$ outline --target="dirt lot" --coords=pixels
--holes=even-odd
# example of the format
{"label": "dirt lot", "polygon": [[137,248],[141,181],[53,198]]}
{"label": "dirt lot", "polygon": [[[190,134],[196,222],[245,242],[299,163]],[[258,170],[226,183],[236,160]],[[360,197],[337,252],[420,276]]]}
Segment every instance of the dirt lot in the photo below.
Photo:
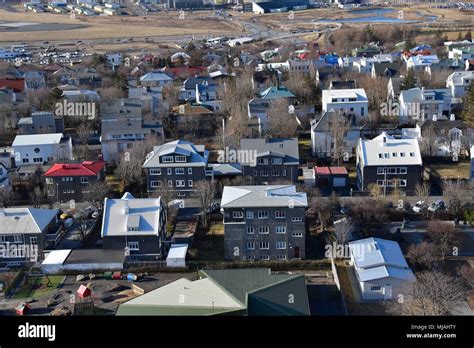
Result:
{"label": "dirt lot", "polygon": [[[106,315],[113,315],[119,304],[136,296],[131,290],[131,282],[126,280],[106,280],[101,275],[92,280],[76,281],[76,276],[71,275],[66,277],[62,286],[54,292],[41,293],[30,303],[31,307],[29,315],[49,315],[56,308],[64,306],[72,311],[74,305],[70,298],[72,298],[79,303],[81,301],[78,296],[70,296],[75,295],[80,285],[86,285],[91,282],[92,299],[95,306],[99,308],[100,313]],[[152,273],[133,283],[146,292],[153,290],[169,283],[183,277],[190,279],[196,279],[197,273]],[[0,315],[15,315],[14,310],[15,306],[20,302],[29,300],[32,298],[17,298],[0,301]],[[50,307],[47,306],[47,301],[54,298],[57,301]]]}

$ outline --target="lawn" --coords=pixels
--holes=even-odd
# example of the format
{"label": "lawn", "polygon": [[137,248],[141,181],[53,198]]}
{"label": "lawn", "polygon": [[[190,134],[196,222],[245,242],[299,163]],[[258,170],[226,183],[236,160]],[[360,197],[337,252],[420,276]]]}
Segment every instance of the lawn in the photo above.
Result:
{"label": "lawn", "polygon": [[[36,277],[28,279],[20,289],[16,291],[12,298],[14,299],[31,298],[44,298],[57,289],[61,286],[65,278],[64,276],[51,276],[47,277],[45,276],[43,277]],[[50,282],[48,284],[48,277]]]}
{"label": "lawn", "polygon": [[445,164],[430,164],[426,166],[427,172],[434,176],[438,177],[442,180],[447,179],[469,179],[470,165],[468,162],[460,162],[456,164],[455,163]]}
{"label": "lawn", "polygon": [[201,228],[195,233],[194,239],[192,247],[189,251],[190,259],[196,261],[222,261],[224,258],[224,227],[222,221],[211,221],[211,225],[208,231],[206,231]]}
{"label": "lawn", "polygon": [[224,226],[223,221],[213,221],[212,220],[211,225],[207,234],[210,235],[224,235]]}

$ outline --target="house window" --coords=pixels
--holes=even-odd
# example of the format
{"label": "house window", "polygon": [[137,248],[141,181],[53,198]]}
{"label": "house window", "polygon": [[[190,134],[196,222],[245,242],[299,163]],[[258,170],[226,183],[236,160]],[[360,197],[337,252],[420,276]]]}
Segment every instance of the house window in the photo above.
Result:
{"label": "house window", "polygon": [[168,180],[168,187],[173,187],[173,181],[172,180]]}
{"label": "house window", "polygon": [[176,187],[185,187],[185,180],[176,180]]}
{"label": "house window", "polygon": [[243,218],[243,212],[241,211],[233,211],[233,218]]}
{"label": "house window", "polygon": [[193,180],[188,180],[188,185],[189,187],[193,187]]}
{"label": "house window", "polygon": [[259,158],[257,162],[259,165],[267,165],[268,163],[268,159],[264,158]]}
{"label": "house window", "polygon": [[407,174],[407,168],[405,167],[401,167],[400,170],[400,174]]}
{"label": "house window", "polygon": [[271,175],[274,176],[279,176],[280,175],[280,171],[278,170],[271,170]]}
{"label": "house window", "polygon": [[399,186],[402,187],[406,187],[407,185],[407,180],[403,179],[399,180]]}
{"label": "house window", "polygon": [[371,286],[371,291],[381,291],[381,286]]}
{"label": "house window", "polygon": [[254,170],[254,176],[257,177],[258,175],[258,171],[256,170]]}
{"label": "house window", "polygon": [[247,229],[247,234],[254,234],[254,227],[252,226],[248,226]]}
{"label": "house window", "polygon": [[282,172],[282,176],[286,177],[287,175],[287,171],[285,168]]}
{"label": "house window", "polygon": [[253,211],[247,211],[246,214],[246,219],[254,219],[254,215]]}
{"label": "house window", "polygon": [[4,243],[7,242],[7,237],[5,236],[0,236],[0,243]]}
{"label": "house window", "polygon": [[384,180],[377,180],[377,186],[382,187],[384,186]]}
{"label": "house window", "polygon": [[159,168],[157,169],[150,169],[150,175],[161,175],[161,169]]}
{"label": "house window", "polygon": [[301,217],[292,217],[292,221],[295,222],[302,222],[303,218]]}
{"label": "house window", "polygon": [[153,188],[160,187],[162,186],[162,182],[160,181],[152,181],[151,180],[150,185]]}
{"label": "house window", "polygon": [[275,226],[275,233],[279,234],[283,234],[286,233],[286,226]]}
{"label": "house window", "polygon": [[397,168],[396,168],[390,167],[392,168],[388,168],[388,174],[396,174]]}
{"label": "house window", "polygon": [[276,249],[282,250],[280,249],[286,249],[286,242],[280,241],[278,242],[276,242]]}
{"label": "house window", "polygon": [[167,168],[167,175],[172,175],[172,168]]}
{"label": "house window", "polygon": [[377,170],[377,174],[379,175],[383,175],[384,173],[384,168],[382,167],[378,167]]}
{"label": "house window", "polygon": [[394,157],[398,157],[398,154],[395,152],[393,152],[392,155]]}
{"label": "house window", "polygon": [[267,177],[269,175],[269,171],[267,170],[261,170],[260,172],[260,176]]}
{"label": "house window", "polygon": [[176,156],[175,159],[176,162],[179,163],[185,163],[186,161],[186,156]]}
{"label": "house window", "polygon": [[286,260],[286,255],[277,255],[277,260]]}
{"label": "house window", "polygon": [[175,168],[175,174],[178,175],[184,175],[185,173],[185,172],[184,168]]}
{"label": "house window", "polygon": [[415,153],[414,152],[410,152],[410,157],[415,157]]}
{"label": "house window", "polygon": [[33,161],[36,163],[42,163],[43,162],[43,158],[33,158]]}
{"label": "house window", "polygon": [[259,249],[263,249],[264,250],[269,249],[269,242],[260,242],[259,245]]}
{"label": "house window", "polygon": [[254,250],[255,248],[255,243],[253,242],[248,242],[247,245],[247,249],[250,250]]}
{"label": "house window", "polygon": [[292,237],[302,237],[303,235],[303,233],[301,232],[293,232],[292,235]]}
{"label": "house window", "polygon": [[271,160],[271,163],[274,164],[282,164],[282,159],[280,158],[275,158]]}
{"label": "house window", "polygon": [[139,249],[139,242],[128,242],[128,247],[130,251],[138,251]]}
{"label": "house window", "polygon": [[258,230],[259,234],[269,234],[269,227],[267,226],[261,226],[257,228],[259,229]]}
{"label": "house window", "polygon": [[174,159],[173,160],[173,156],[162,156],[162,163],[173,163]]}
{"label": "house window", "polygon": [[14,235],[13,238],[13,243],[22,243],[23,241],[22,235]]}
{"label": "house window", "polygon": [[51,178],[46,178],[46,184],[53,184],[53,179]]}
{"label": "house window", "polygon": [[280,219],[282,219],[286,217],[286,214],[284,210],[278,211],[279,210],[275,211],[275,218]]}
{"label": "house window", "polygon": [[89,183],[89,179],[86,177],[81,177],[81,184],[87,184]]}
{"label": "house window", "polygon": [[192,168],[188,168],[188,175],[192,175]]}
{"label": "house window", "polygon": [[405,157],[405,153],[401,152],[400,153],[400,157]]}
{"label": "house window", "polygon": [[378,156],[379,159],[382,159],[383,158],[383,154],[381,153],[379,153]]}
{"label": "house window", "polygon": [[270,259],[269,255],[260,255],[259,258],[261,260],[269,260]]}
{"label": "house window", "polygon": [[258,218],[261,219],[267,219],[268,217],[268,211],[258,211]]}
{"label": "house window", "polygon": [[29,159],[27,158],[23,158],[22,161],[24,163],[29,163]]}

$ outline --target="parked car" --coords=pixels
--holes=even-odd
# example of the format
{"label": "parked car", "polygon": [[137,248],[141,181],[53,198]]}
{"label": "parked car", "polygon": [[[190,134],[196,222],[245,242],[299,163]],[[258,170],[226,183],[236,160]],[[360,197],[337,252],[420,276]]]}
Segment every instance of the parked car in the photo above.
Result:
{"label": "parked car", "polygon": [[419,201],[417,202],[416,202],[412,209],[413,212],[416,213],[421,213],[422,211],[425,207],[424,201]]}
{"label": "parked car", "polygon": [[446,209],[446,207],[445,202],[441,199],[439,199],[432,203],[431,203],[429,207],[428,206],[428,211],[433,212],[435,212]]}

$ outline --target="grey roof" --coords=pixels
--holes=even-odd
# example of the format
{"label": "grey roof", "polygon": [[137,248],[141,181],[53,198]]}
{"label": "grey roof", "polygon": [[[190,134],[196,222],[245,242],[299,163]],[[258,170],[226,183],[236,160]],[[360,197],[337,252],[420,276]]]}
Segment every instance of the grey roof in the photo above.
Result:
{"label": "grey roof", "polygon": [[423,130],[431,127],[436,130],[457,128],[462,130],[467,128],[466,124],[461,120],[437,119],[439,120],[435,121],[431,120],[426,120],[419,123],[419,125],[423,133]]}
{"label": "grey roof", "polygon": [[373,65],[373,69],[374,69],[377,76],[393,76],[397,74],[400,68],[400,67],[399,63],[381,62],[375,62]]}
{"label": "grey roof", "polygon": [[357,87],[357,85],[356,80],[344,80],[346,81],[338,80],[331,80],[329,85],[329,89],[356,89]]}
{"label": "grey roof", "polygon": [[259,186],[225,186],[223,191],[221,203],[221,208],[235,208],[258,207],[306,207],[308,204],[306,192],[297,192],[295,185],[261,185]]}
{"label": "grey roof", "polygon": [[213,169],[214,176],[236,175],[242,174],[241,165],[237,163],[211,163],[213,164],[209,164],[209,167]]}
{"label": "grey roof", "polygon": [[152,71],[140,77],[140,81],[142,82],[155,81],[171,81],[174,79],[171,77],[167,74],[163,72],[157,71]]}
{"label": "grey roof", "polygon": [[283,158],[283,164],[292,165],[299,165],[299,159],[298,138],[273,138],[271,139],[241,139],[240,144],[240,149],[250,151],[256,151],[256,156],[259,157],[271,155],[278,156]]}
{"label": "grey roof", "polygon": [[0,208],[0,234],[11,234],[34,233],[44,233],[46,228],[56,216],[59,210],[28,208]]}
{"label": "grey roof", "polygon": [[59,144],[63,137],[63,133],[54,133],[50,134],[44,134],[22,135],[17,135],[12,145],[13,147],[18,146],[46,145],[53,144]]}
{"label": "grey roof", "polygon": [[[326,132],[330,131],[331,123],[331,119],[337,115],[340,112],[343,114],[341,111],[336,111],[333,109],[329,110],[331,111],[324,112],[318,120],[315,120],[317,119],[311,121],[311,128],[313,132]],[[356,125],[356,117],[352,115],[353,116],[345,116],[351,119],[348,120],[351,122],[351,129],[353,130],[357,130],[363,128]]]}
{"label": "grey roof", "polygon": [[[187,167],[191,166],[196,167],[203,166],[207,166],[208,158],[209,154],[204,145],[194,145],[193,143],[182,140],[177,140],[161,145],[155,146],[152,152],[148,154],[144,164],[143,165],[144,168],[167,167]],[[190,157],[190,161],[183,163],[160,163],[159,158],[166,155],[181,155]]]}
{"label": "grey roof", "polygon": [[187,90],[194,90],[196,87],[196,85],[216,85],[216,83],[211,77],[207,76],[196,76],[192,77],[188,77],[184,82],[184,88]]}

